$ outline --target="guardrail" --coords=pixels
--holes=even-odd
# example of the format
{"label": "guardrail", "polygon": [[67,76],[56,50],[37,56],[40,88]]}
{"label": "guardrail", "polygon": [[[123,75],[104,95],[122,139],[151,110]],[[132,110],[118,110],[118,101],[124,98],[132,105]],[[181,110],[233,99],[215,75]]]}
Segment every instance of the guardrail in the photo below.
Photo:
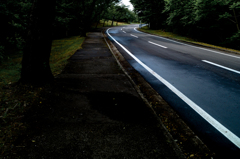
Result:
{"label": "guardrail", "polygon": [[143,27],[149,24],[139,24],[139,28]]}

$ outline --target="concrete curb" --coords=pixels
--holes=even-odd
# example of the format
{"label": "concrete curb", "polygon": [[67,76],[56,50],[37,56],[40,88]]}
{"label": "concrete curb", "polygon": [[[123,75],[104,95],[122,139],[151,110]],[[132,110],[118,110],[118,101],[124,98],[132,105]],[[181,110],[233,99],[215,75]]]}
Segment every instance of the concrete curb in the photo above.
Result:
{"label": "concrete curb", "polygon": [[180,156],[183,152],[186,158],[210,158],[215,155],[208,148],[195,134],[184,122],[176,113],[163,99],[145,80],[126,60],[121,54],[110,40],[106,38],[107,36],[103,30],[102,32],[103,36],[107,45],[115,58],[117,62],[124,72],[128,77],[139,94],[143,100],[153,111],[160,124],[164,127],[165,135],[176,142],[172,143],[176,151]]}

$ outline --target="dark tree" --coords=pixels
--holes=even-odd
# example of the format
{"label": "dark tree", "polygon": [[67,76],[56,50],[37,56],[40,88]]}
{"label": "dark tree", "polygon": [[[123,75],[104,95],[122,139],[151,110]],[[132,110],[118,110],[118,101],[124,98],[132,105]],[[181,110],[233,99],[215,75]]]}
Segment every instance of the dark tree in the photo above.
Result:
{"label": "dark tree", "polygon": [[54,18],[55,8],[56,4],[56,0],[34,0],[32,5],[29,24],[28,29],[28,33],[26,42],[26,46],[24,50],[22,62],[21,78],[19,82],[37,84],[42,83],[49,82],[53,80],[53,76],[50,68],[49,61],[50,54],[51,50],[52,38],[52,25]]}
{"label": "dark tree", "polygon": [[166,14],[162,13],[165,7],[164,0],[131,0],[129,1],[133,4],[135,12],[136,12],[141,20],[146,23],[150,23],[150,28],[153,29],[159,29],[164,27],[166,18]]}

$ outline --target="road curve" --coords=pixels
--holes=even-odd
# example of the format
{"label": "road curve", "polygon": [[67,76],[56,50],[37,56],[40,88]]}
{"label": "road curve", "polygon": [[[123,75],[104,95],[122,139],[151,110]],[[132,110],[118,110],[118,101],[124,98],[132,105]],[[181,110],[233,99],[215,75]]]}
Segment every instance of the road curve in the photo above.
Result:
{"label": "road curve", "polygon": [[207,145],[222,155],[233,154],[238,154],[240,146],[240,126],[238,126],[240,119],[240,56],[220,51],[191,45],[160,37],[140,32],[136,29],[137,25],[130,25],[111,28],[107,30],[109,38],[128,61],[152,86],[174,109],[184,120],[198,135]]}

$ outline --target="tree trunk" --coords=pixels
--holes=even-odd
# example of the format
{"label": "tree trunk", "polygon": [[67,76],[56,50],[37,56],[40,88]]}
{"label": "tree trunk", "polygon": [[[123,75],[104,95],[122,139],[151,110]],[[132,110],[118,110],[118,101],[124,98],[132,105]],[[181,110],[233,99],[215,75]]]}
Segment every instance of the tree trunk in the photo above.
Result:
{"label": "tree trunk", "polygon": [[95,18],[92,18],[95,6],[97,0],[93,0],[89,6],[88,7],[84,7],[85,9],[84,13],[85,13],[83,22],[84,20],[84,23],[82,25],[83,29],[82,30],[81,36],[82,36],[86,37],[86,33],[90,30],[88,29],[91,28],[91,25],[94,19]]}
{"label": "tree trunk", "polygon": [[105,23],[105,19],[104,18],[103,26],[104,28]]}
{"label": "tree trunk", "polygon": [[240,30],[239,27],[238,21],[234,8],[233,11],[236,23],[237,28],[238,32]]}
{"label": "tree trunk", "polygon": [[95,27],[96,29],[98,25],[100,20],[98,21],[97,22],[97,23]]}
{"label": "tree trunk", "polygon": [[114,17],[113,15],[111,27],[112,25],[113,27]]}
{"label": "tree trunk", "polygon": [[40,84],[49,82],[53,81],[53,76],[50,68],[49,61],[51,51],[52,39],[52,25],[54,18],[55,8],[56,4],[56,0],[34,0],[33,3],[31,12],[27,38],[26,45],[23,55],[22,64],[21,77],[20,82],[31,84]]}
{"label": "tree trunk", "polygon": [[100,22],[101,17],[99,13],[99,19],[98,17],[97,23],[95,27],[96,29],[97,27]]}

